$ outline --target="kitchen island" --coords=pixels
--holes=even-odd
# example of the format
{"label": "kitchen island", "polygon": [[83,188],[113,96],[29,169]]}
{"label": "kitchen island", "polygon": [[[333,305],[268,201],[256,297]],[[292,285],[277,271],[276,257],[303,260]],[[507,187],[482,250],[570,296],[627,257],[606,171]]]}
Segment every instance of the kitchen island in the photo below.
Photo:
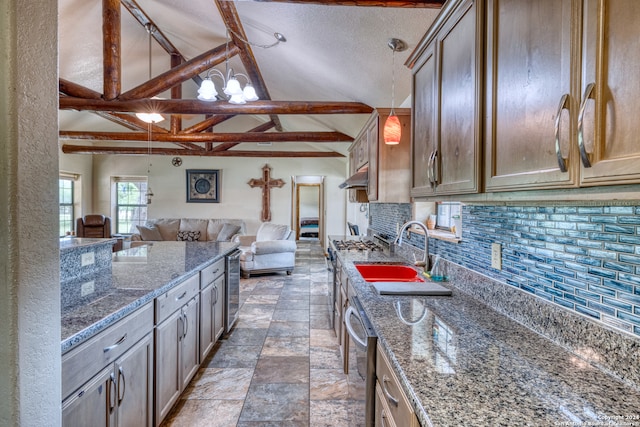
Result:
{"label": "kitchen island", "polygon": [[[640,392],[634,383],[626,382],[597,368],[582,358],[510,318],[499,313],[462,290],[455,278],[445,285],[453,290],[452,296],[381,296],[363,279],[354,266],[356,262],[374,263],[405,262],[404,258],[379,252],[335,250],[337,257],[378,336],[378,340],[422,426],[498,426],[607,425],[640,426]],[[584,348],[585,355],[591,350]]]}
{"label": "kitchen island", "polygon": [[228,242],[155,242],[121,251],[102,259],[104,242],[99,241],[78,245],[79,252],[68,258],[78,265],[71,267],[61,264],[61,271],[68,272],[61,284],[62,326],[62,425],[116,425],[157,426],[161,424],[225,329],[225,308],[231,306],[229,289],[239,278],[239,269],[227,268],[229,257],[239,244]]}
{"label": "kitchen island", "polygon": [[105,274],[101,271],[78,277],[64,283],[61,291],[62,309],[62,354],[70,350],[155,298],[204,268],[223,258],[234,250],[240,244],[229,242],[153,242],[146,245],[128,249],[114,253],[112,258],[111,275]]}

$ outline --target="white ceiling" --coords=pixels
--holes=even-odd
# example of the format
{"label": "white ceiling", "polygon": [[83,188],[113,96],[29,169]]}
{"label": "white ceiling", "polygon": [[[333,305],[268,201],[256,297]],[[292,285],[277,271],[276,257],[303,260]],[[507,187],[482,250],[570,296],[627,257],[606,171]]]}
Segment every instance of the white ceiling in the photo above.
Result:
{"label": "white ceiling", "polygon": [[[409,49],[395,54],[395,106],[410,106],[411,71],[403,64],[439,12],[437,8],[393,8],[338,6],[252,1],[236,1],[236,7],[249,41],[258,44],[272,44],[274,32],[282,33],[288,41],[269,49],[253,47],[253,52],[272,99],[286,101],[358,101],[374,107],[391,107],[392,51],[387,45],[388,38],[399,38],[407,43]],[[102,13],[100,0],[59,0],[59,77],[102,93]],[[226,31],[213,0],[138,0],[138,4],[187,60],[224,43]],[[123,7],[122,12],[122,93],[148,80],[148,36],[146,30]],[[280,116],[284,131],[339,131],[355,137],[367,119],[366,115],[320,115],[308,116]],[[122,127],[87,112],[60,111],[60,130],[126,131]],[[267,117],[237,117],[215,127],[216,131],[245,131],[265,121]],[[152,50],[152,72],[154,76],[170,68],[169,56],[154,40]],[[196,98],[197,85],[191,80],[183,83],[183,98]],[[238,58],[232,58],[230,63],[234,70],[245,72]],[[331,148],[344,153],[349,144],[337,144]],[[192,117],[191,122],[199,121],[203,117]],[[160,96],[169,98],[168,92]]]}

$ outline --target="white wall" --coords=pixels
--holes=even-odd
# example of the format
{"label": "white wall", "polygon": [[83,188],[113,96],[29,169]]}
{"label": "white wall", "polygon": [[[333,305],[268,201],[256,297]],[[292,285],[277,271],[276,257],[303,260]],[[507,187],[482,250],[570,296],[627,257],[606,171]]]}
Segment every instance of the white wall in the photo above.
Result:
{"label": "white wall", "polygon": [[[171,166],[171,156],[152,156],[149,181],[154,193],[152,203],[148,207],[148,218],[175,217],[208,218],[241,218],[249,221],[249,231],[260,222],[262,205],[262,189],[248,186],[248,181],[253,178],[261,178],[263,165],[268,164],[272,169],[271,178],[281,178],[285,183],[284,187],[271,189],[271,202],[272,222],[291,225],[291,176],[302,175],[325,175],[326,207],[326,224],[327,234],[344,234],[346,193],[337,186],[345,180],[346,158],[271,158],[199,157],[185,156],[180,167]],[[112,176],[147,176],[148,156],[94,156],[93,167],[95,196],[93,209],[98,213],[110,213],[110,182]],[[186,203],[186,173],[186,169],[221,169],[220,203]],[[67,155],[76,158],[83,155]],[[64,162],[73,162],[72,158]]]}

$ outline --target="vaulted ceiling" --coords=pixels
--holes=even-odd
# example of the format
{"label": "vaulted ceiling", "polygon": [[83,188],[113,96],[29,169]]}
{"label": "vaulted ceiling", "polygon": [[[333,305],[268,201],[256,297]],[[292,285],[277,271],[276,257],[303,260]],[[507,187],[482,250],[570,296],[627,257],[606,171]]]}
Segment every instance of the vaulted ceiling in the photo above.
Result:
{"label": "vaulted ceiling", "polygon": [[[392,74],[395,78],[395,106],[408,101],[411,88],[410,72],[403,63],[437,15],[444,0],[404,1],[313,1],[141,0],[59,0],[60,139],[63,152],[85,154],[150,154],[212,156],[282,157],[342,157],[374,108],[391,108]],[[260,97],[259,101],[236,106],[224,100],[209,102],[196,99],[198,86],[209,69],[214,67],[224,72],[227,58],[229,67],[248,76]],[[149,126],[134,115],[152,109],[164,115],[167,120]],[[392,37],[404,40],[409,49],[393,54],[386,42]],[[269,48],[263,47],[275,43],[274,33],[281,33],[287,40]]]}

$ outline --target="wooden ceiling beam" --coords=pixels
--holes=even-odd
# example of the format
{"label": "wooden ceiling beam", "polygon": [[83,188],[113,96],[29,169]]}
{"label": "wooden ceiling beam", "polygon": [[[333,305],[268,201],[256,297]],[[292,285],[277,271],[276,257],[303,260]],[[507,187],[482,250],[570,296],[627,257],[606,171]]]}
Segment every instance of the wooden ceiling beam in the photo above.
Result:
{"label": "wooden ceiling beam", "polygon": [[[121,125],[132,130],[139,130],[148,131],[148,124],[135,116],[130,114],[99,111],[92,111],[97,115],[105,119]],[[76,97],[91,99],[102,99],[102,94],[80,85],[61,78],[59,80],[59,92],[65,95]],[[160,133],[167,132],[165,129],[152,123],[152,132]]]}
{"label": "wooden ceiling beam", "polygon": [[121,29],[120,0],[102,0],[102,24],[103,46],[103,85],[104,99],[109,100],[117,98],[121,90]]}
{"label": "wooden ceiling beam", "polygon": [[[214,147],[211,143],[207,143],[207,150],[218,151],[224,151],[228,150],[233,147],[240,144],[240,142],[228,142],[224,143],[221,143]],[[276,126],[273,121],[269,121],[254,128],[249,131],[253,133],[256,132],[264,132]]]}
{"label": "wooden ceiling beam", "polygon": [[59,108],[64,110],[125,112],[147,112],[152,110],[161,114],[218,114],[227,115],[250,114],[266,115],[283,114],[301,114],[305,115],[326,114],[368,114],[372,112],[373,108],[365,104],[357,102],[292,101],[259,101],[243,104],[232,104],[224,102],[210,102],[187,99],[178,100],[166,99],[144,99],[125,101],[107,101],[100,99],[88,99],[65,96],[60,96],[59,101]]}
{"label": "wooden ceiling beam", "polygon": [[[247,142],[315,142],[319,143],[326,142],[352,142],[354,138],[340,132],[260,132],[228,133],[201,133],[191,134],[151,133],[151,141],[160,142],[177,142],[200,143],[211,142],[215,143],[234,142],[240,143]],[[76,140],[109,141],[149,141],[149,134],[145,132],[101,132],[79,131],[59,131],[59,139]]]}
{"label": "wooden ceiling beam", "polygon": [[195,124],[190,127],[183,130],[182,133],[196,133],[206,130],[235,116],[233,115],[213,115],[200,122]]}
{"label": "wooden ceiling beam", "polygon": [[[120,95],[118,99],[122,101],[145,98],[149,98],[175,86],[225,61],[226,57],[226,44],[210,50],[176,66],[144,83]],[[238,47],[230,43],[228,52],[231,57],[239,53]]]}
{"label": "wooden ceiling beam", "polygon": [[[271,158],[275,157],[288,158],[339,158],[346,157],[338,152],[330,151],[313,151],[307,152],[285,151],[242,151],[238,150],[218,151],[193,150],[185,149],[158,148],[152,148],[151,155],[184,156],[225,157],[250,157]],[[149,149],[145,147],[101,147],[62,144],[62,152],[66,154],[92,154],[149,155]]]}
{"label": "wooden ceiling beam", "polygon": [[[186,59],[148,16],[138,5],[135,0],[120,0],[122,4],[139,23],[145,28],[155,28],[151,35],[158,43],[170,56],[179,56],[182,62],[186,62]],[[202,82],[202,78],[198,75],[196,75],[191,78],[199,87]]]}
{"label": "wooden ceiling beam", "polygon": [[313,4],[331,6],[354,6],[377,7],[404,8],[441,8],[446,0],[362,0],[353,0],[351,1],[345,0],[273,0],[258,0],[264,2],[295,3]]}
{"label": "wooden ceiling beam", "polygon": [[[239,55],[248,76],[257,94],[261,100],[270,100],[271,98],[265,82],[251,48],[249,44],[245,43],[244,40],[248,40],[235,6],[234,1],[219,0],[215,0],[218,9],[221,17],[228,31],[230,37],[234,44],[240,48]],[[280,119],[275,115],[271,115],[271,119],[276,125],[277,131],[282,131],[282,125]]]}

